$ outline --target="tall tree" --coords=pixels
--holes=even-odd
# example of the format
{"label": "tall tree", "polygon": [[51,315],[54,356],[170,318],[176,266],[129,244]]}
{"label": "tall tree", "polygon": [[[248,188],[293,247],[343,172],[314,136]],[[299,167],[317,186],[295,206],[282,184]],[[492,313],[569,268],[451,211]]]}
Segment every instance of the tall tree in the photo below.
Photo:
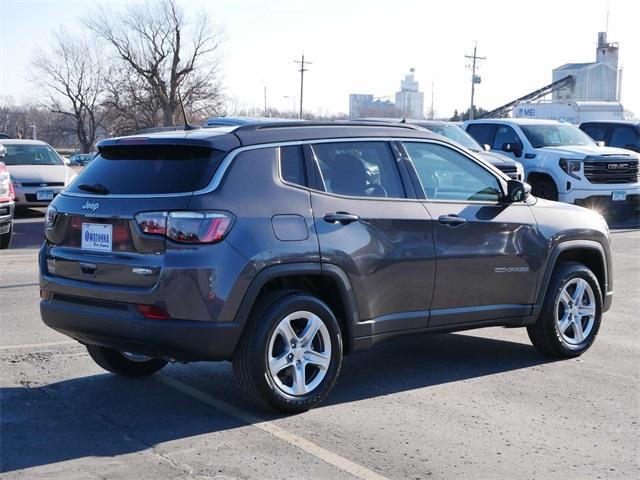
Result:
{"label": "tall tree", "polygon": [[50,111],[72,119],[78,142],[84,154],[90,152],[96,140],[103,116],[101,105],[105,90],[105,83],[108,73],[94,44],[84,37],[73,35],[62,28],[54,34],[54,38],[48,50],[37,49],[32,62],[32,81],[41,87],[46,98],[45,105]]}
{"label": "tall tree", "polygon": [[157,102],[162,126],[173,126],[179,116],[179,93],[185,103],[196,109],[196,104],[217,103],[220,97],[220,84],[217,72],[220,34],[206,14],[202,13],[191,21],[187,20],[176,0],[149,0],[133,4],[123,10],[114,12],[103,8],[86,20],[85,25],[111,46],[120,62],[126,77],[137,81],[129,87],[138,86],[134,96],[139,100],[146,98],[149,103]]}

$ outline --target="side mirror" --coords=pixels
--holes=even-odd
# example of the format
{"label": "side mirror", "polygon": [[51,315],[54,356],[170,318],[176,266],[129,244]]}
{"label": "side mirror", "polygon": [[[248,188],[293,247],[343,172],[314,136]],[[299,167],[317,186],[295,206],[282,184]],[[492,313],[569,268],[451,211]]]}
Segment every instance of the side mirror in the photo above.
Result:
{"label": "side mirror", "polygon": [[518,143],[504,143],[502,146],[501,150],[508,153],[513,153],[515,157],[521,157],[522,153],[522,147],[523,146]]}
{"label": "side mirror", "polygon": [[598,141],[596,141],[597,146],[602,147],[606,146],[604,141],[600,140]]}
{"label": "side mirror", "polygon": [[2,144],[0,144],[0,158],[4,158],[6,155],[6,147]]}
{"label": "side mirror", "polygon": [[507,192],[506,201],[509,203],[519,202],[523,201],[527,198],[531,191],[531,186],[524,182],[517,180],[510,179],[507,183]]}
{"label": "side mirror", "polygon": [[483,144],[482,146],[485,152],[486,151],[490,151],[491,148],[489,144]]}

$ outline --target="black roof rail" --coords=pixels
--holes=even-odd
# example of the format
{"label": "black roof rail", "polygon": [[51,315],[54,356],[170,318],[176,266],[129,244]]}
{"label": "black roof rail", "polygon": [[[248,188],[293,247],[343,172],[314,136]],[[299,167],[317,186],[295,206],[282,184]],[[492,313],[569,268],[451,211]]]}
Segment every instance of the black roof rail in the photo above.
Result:
{"label": "black roof rail", "polygon": [[420,130],[418,126],[406,123],[390,122],[389,123],[377,121],[284,121],[280,122],[258,123],[239,126],[233,132],[241,132],[287,128],[332,127],[370,127],[399,128],[415,130]]}

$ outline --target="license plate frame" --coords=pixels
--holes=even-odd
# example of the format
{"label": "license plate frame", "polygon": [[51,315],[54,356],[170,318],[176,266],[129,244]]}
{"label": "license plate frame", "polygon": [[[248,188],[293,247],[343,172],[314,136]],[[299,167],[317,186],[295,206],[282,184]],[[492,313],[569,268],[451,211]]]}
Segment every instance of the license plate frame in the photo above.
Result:
{"label": "license plate frame", "polygon": [[82,223],[81,238],[81,249],[86,251],[107,252],[112,252],[113,240],[113,225],[109,224],[86,223]]}
{"label": "license plate frame", "polygon": [[39,201],[49,201],[53,200],[53,193],[55,193],[51,190],[39,190],[37,191],[36,192],[36,200]]}
{"label": "license plate frame", "polygon": [[613,202],[621,201],[625,201],[626,199],[626,191],[613,191],[612,194],[611,198]]}

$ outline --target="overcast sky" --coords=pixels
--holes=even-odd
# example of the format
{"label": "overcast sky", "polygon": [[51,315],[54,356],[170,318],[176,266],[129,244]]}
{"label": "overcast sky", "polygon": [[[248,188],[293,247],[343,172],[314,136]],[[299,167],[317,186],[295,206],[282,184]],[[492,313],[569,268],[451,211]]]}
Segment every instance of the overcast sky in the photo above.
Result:
{"label": "overcast sky", "polygon": [[[413,67],[425,97],[425,110],[429,108],[433,81],[436,115],[450,116],[454,109],[468,109],[470,92],[470,75],[464,55],[472,52],[474,43],[478,41],[478,54],[487,57],[480,67],[482,82],[477,88],[476,105],[491,109],[551,82],[552,69],[564,63],[594,61],[598,32],[606,28],[607,7],[609,3],[609,41],[620,42],[620,64],[623,68],[622,99],[623,106],[640,116],[640,7],[637,0],[544,0],[528,1],[468,0],[446,1],[406,0],[182,0],[186,13],[195,15],[204,8],[224,31],[222,69],[225,92],[249,106],[262,106],[265,84],[270,107],[289,108],[299,93],[299,74],[293,61],[304,52],[313,63],[305,77],[305,109],[326,112],[348,112],[348,93],[371,93],[379,97],[392,97],[404,75]],[[79,20],[90,13],[98,4],[108,4],[110,8],[119,8],[128,2],[122,0],[0,0],[0,96],[20,102],[37,101],[39,92],[28,82],[29,61],[36,46],[50,43],[52,30],[62,26],[72,29],[79,28]]]}

